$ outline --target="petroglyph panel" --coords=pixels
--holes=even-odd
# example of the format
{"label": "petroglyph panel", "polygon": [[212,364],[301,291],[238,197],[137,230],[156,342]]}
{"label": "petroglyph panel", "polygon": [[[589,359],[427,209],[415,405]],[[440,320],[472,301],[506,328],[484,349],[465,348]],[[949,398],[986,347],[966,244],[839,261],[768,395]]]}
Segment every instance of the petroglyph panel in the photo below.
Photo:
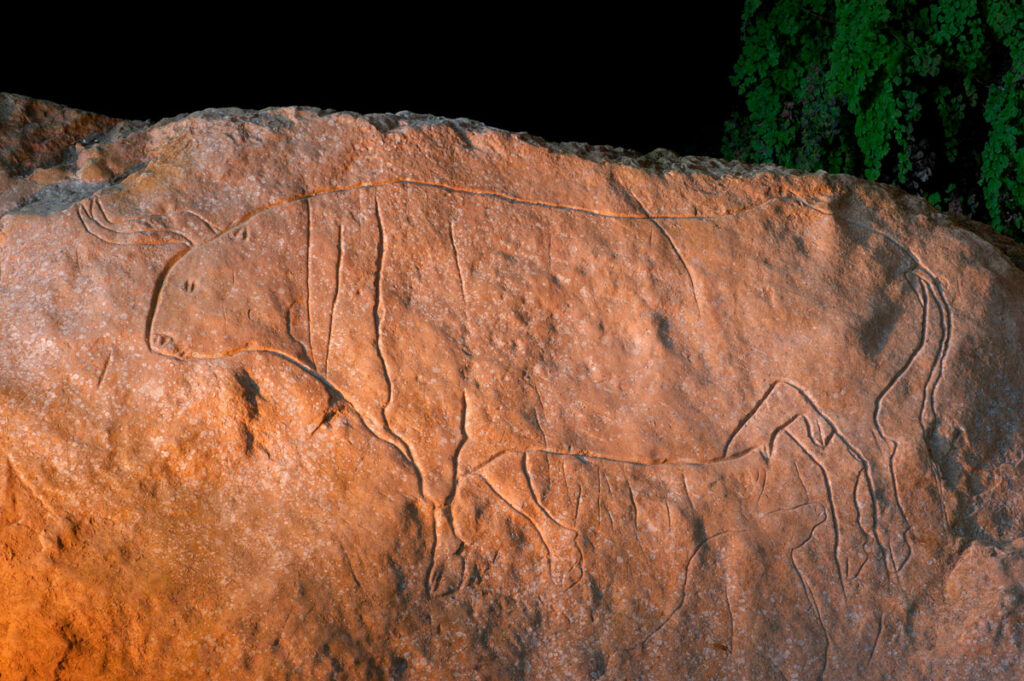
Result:
{"label": "petroglyph panel", "polygon": [[[737,219],[758,220],[773,249],[809,241],[796,230],[770,238],[787,218],[816,230],[833,223],[827,211],[790,196],[720,215],[692,216],[618,213],[410,180],[395,180],[377,185],[333,188],[266,207],[175,261],[158,292],[150,341],[156,351],[183,358],[217,358],[251,350],[275,353],[319,377],[335,399],[350,404],[374,433],[400,449],[417,470],[424,496],[446,519],[459,474],[502,449],[550,448],[636,462],[710,461],[731,455],[728,439],[757,394],[780,377],[819,401],[864,472],[864,487],[872,501],[870,531],[897,572],[913,551],[891,463],[899,443],[885,433],[886,399],[898,384],[920,404],[922,426],[935,420],[933,393],[940,379],[952,320],[939,283],[898,240],[868,226],[834,233],[847,260],[838,264],[826,248],[806,257],[798,284],[760,249],[730,243],[719,223]],[[834,357],[807,356],[805,346],[813,337],[860,339],[840,346]],[[694,232],[723,241],[711,252],[731,256],[717,263],[705,248],[688,265]],[[855,263],[876,286],[832,285]],[[848,370],[868,382],[864,393],[843,390]],[[852,303],[869,316],[829,314]]]}

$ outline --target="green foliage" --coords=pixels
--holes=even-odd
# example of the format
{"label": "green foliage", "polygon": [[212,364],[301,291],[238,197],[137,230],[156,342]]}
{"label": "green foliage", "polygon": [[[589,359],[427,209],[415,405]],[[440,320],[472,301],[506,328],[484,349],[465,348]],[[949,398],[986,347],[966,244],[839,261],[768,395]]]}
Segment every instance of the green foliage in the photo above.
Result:
{"label": "green foliage", "polygon": [[742,50],[732,79],[747,107],[727,122],[722,151],[726,156],[805,169],[849,173],[895,184],[925,197],[936,207],[957,211],[991,223],[999,230],[1024,239],[1024,3],[1020,0],[747,0],[743,13]]}

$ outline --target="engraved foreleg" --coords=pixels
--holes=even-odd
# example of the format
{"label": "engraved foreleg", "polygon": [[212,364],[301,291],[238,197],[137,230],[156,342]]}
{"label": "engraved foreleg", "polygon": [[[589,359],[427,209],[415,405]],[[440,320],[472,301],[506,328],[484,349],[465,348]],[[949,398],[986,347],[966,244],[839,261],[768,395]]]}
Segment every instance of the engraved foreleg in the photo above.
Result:
{"label": "engraved foreleg", "polygon": [[461,436],[452,456],[438,461],[436,455],[429,461],[417,461],[416,466],[424,472],[423,483],[424,494],[434,505],[434,543],[431,568],[427,577],[427,591],[432,595],[442,595],[453,592],[461,586],[465,571],[465,562],[462,553],[465,546],[455,530],[453,510],[453,503],[457,490],[460,456],[467,443],[466,419],[467,409],[465,393],[462,397],[458,432]]}
{"label": "engraved foreleg", "polygon": [[427,578],[427,591],[433,595],[443,595],[459,588],[463,575],[462,542],[454,531],[451,503],[456,491],[456,473],[460,454],[467,441],[465,425],[466,403],[458,378],[458,368],[444,357],[437,344],[433,353],[399,355],[395,350],[384,351],[390,373],[391,400],[384,410],[384,419],[418,471],[423,498],[433,506],[434,536],[431,565]]}

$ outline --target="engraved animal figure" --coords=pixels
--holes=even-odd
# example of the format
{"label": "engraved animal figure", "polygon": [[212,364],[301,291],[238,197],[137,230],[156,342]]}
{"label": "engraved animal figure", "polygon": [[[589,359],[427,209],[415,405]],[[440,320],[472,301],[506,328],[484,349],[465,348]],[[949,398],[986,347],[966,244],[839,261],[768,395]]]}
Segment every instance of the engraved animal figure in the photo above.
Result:
{"label": "engraved animal figure", "polygon": [[[435,507],[434,563],[427,585],[434,592],[455,588],[461,576],[461,548],[452,511],[459,479],[501,451],[544,449],[642,462],[709,461],[729,456],[729,438],[755,403],[780,379],[802,387],[832,419],[865,469],[874,510],[870,530],[895,572],[911,553],[892,463],[897,441],[886,433],[887,398],[914,366],[927,367],[921,418],[935,420],[933,393],[940,378],[951,323],[939,283],[906,247],[871,226],[841,223],[826,211],[785,196],[728,215],[655,215],[624,189],[621,205],[601,210],[400,178],[369,185],[331,188],[279,202],[260,210],[184,254],[169,268],[158,292],[149,331],[152,350],[181,358],[218,358],[250,351],[275,353],[318,377],[338,403],[351,405],[374,434],[398,448],[419,472],[422,496]],[[779,266],[778,250],[803,254],[799,272]],[[741,214],[748,216],[741,228],[729,226]],[[864,388],[848,390],[852,376]],[[523,476],[511,483],[527,490]]]}
{"label": "engraved animal figure", "polygon": [[[489,462],[465,476],[465,483],[475,478],[533,528],[548,553],[552,573],[571,568],[570,558],[583,546],[589,550],[583,561],[593,561],[597,569],[590,569],[585,583],[607,588],[615,579],[609,563],[649,584],[658,584],[636,602],[607,607],[606,617],[623,616],[624,624],[645,632],[637,642],[639,648],[659,633],[693,598],[692,572],[700,556],[743,534],[773,551],[762,560],[791,568],[793,582],[828,637],[829,608],[820,596],[835,589],[831,601],[845,601],[844,572],[860,567],[841,564],[840,544],[861,531],[835,504],[831,490],[837,469],[857,469],[833,424],[798,386],[782,382],[773,386],[733,438],[728,458],[706,463],[668,463],[652,465],[614,459],[541,450],[500,452]],[[825,562],[816,555],[799,555],[811,540],[825,538],[833,545],[833,560]],[[509,483],[522,470],[529,484],[522,491]],[[585,577],[578,564],[572,582]],[[597,538],[602,534],[615,539],[607,544]],[[728,582],[743,577],[723,575]]]}
{"label": "engraved animal figure", "polygon": [[[702,463],[689,462],[645,463],[605,456],[538,449],[529,451],[501,451],[473,470],[462,471],[460,479],[478,478],[494,495],[529,523],[548,552],[550,573],[561,576],[565,582],[575,583],[583,577],[582,554],[577,539],[581,521],[581,506],[591,506],[591,513],[601,515],[602,469],[622,478],[624,470],[649,479],[676,478],[669,486],[673,504],[686,510],[708,536],[745,531],[751,519],[778,511],[765,497],[766,474],[780,439],[791,439],[828,482],[833,464],[822,455],[837,436],[834,425],[799,387],[782,382],[774,384],[733,436],[724,458]],[[849,541],[844,534],[860,534],[854,520],[840,531],[840,517],[828,487],[815,527],[831,517],[834,539],[836,577],[851,573],[849,566],[840,566],[840,541]],[[817,501],[809,496],[802,479],[789,479],[787,492],[792,507]],[[596,501],[587,502],[583,485],[565,470],[582,467],[597,473],[588,487],[596,487]],[[627,493],[632,504],[635,524],[638,512],[631,485]],[[614,497],[615,491],[608,485],[607,495]],[[526,485],[517,484],[521,477]]]}
{"label": "engraved animal figure", "polygon": [[[846,594],[844,579],[855,579],[870,557],[863,549],[871,540],[856,504],[844,504],[839,492],[855,490],[864,473],[844,481],[839,473],[848,468],[840,458],[854,457],[850,442],[803,388],[785,380],[773,384],[730,438],[723,458],[701,463],[678,461],[650,464],[604,456],[538,449],[527,451],[501,451],[475,469],[460,472],[460,480],[476,476],[501,500],[530,524],[548,552],[551,572],[571,584],[583,577],[582,556],[577,539],[582,490],[565,479],[565,465],[580,467],[644,470],[649,477],[677,476],[674,495],[684,501],[677,505],[689,508],[709,536],[745,531],[750,520],[778,512],[778,504],[765,497],[768,465],[772,465],[780,442],[797,446],[811,470],[819,471],[824,493],[817,498],[810,496],[801,474],[791,475],[785,482],[792,506],[821,502],[822,514],[813,528],[828,520],[833,538],[833,566],[839,588]],[[600,473],[596,504],[600,507]],[[920,400],[908,408],[920,408]],[[725,508],[726,503],[744,509]]]}

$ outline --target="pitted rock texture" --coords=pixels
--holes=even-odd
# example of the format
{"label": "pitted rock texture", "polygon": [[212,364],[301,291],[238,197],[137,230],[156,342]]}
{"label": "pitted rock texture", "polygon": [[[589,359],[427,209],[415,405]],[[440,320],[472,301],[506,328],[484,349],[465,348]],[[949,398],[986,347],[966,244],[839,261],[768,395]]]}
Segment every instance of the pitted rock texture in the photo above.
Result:
{"label": "pitted rock texture", "polygon": [[362,115],[306,109],[209,110],[152,124],[122,121],[2,94],[0,117],[0,679],[64,679],[679,679],[1020,678],[1024,671],[1024,280],[1019,247],[978,224],[937,212],[916,197],[850,177],[539,140],[467,121],[408,114]]}

